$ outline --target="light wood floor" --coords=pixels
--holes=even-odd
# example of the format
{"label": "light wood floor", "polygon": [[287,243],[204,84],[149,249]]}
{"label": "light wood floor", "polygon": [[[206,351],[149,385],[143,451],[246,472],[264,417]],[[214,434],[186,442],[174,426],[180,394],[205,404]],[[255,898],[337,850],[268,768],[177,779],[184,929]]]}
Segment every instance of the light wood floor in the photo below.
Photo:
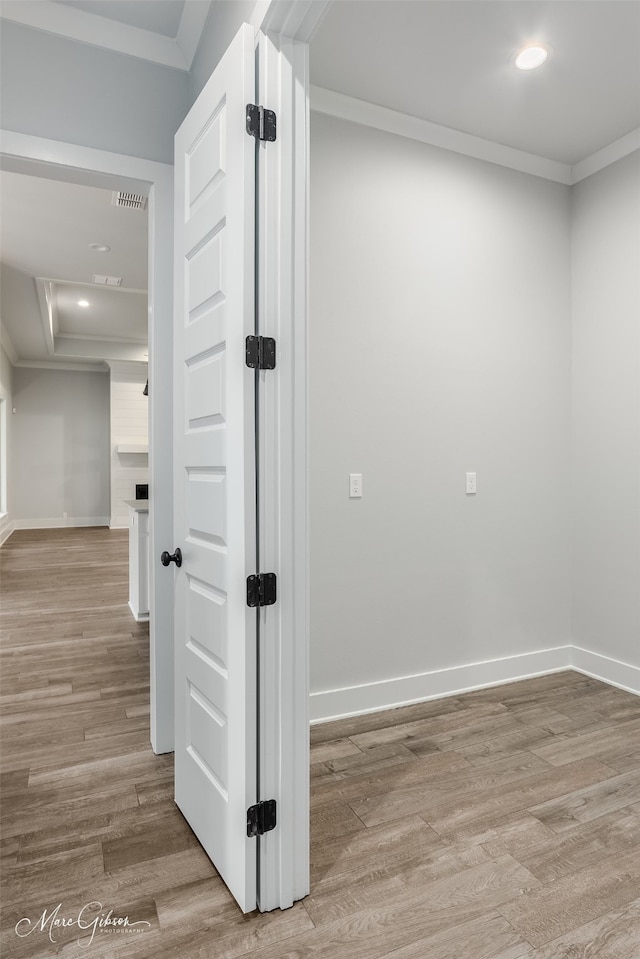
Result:
{"label": "light wood floor", "polygon": [[[244,917],[238,910],[172,802],[172,759],[153,755],[148,744],[148,638],[146,626],[136,625],[127,608],[127,533],[97,529],[15,533],[0,552],[2,571],[2,956],[121,959],[421,959],[640,959],[640,699],[571,672],[313,728],[312,735],[312,895],[288,911]],[[92,943],[78,925],[41,930],[17,937],[15,924],[24,917],[36,921],[61,902],[58,918],[73,918],[91,900],[117,915],[151,924],[142,931],[98,931]]]}

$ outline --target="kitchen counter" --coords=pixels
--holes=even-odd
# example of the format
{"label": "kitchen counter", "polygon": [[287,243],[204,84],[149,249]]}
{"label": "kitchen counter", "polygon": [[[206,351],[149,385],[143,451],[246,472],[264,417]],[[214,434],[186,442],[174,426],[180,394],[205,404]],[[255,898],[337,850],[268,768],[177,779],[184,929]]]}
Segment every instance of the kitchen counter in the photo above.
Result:
{"label": "kitchen counter", "polygon": [[136,512],[148,512],[149,508],[149,501],[146,499],[141,499],[139,500],[131,500],[123,501],[130,509]]}
{"label": "kitchen counter", "polygon": [[129,510],[129,607],[136,621],[140,622],[149,621],[149,500],[129,500],[125,502]]}

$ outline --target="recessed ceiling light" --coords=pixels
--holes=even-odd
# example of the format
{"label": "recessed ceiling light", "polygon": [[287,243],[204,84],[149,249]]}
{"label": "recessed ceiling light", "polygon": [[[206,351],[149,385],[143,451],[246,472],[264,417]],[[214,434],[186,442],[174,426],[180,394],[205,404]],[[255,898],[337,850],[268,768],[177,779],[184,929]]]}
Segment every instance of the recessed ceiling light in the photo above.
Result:
{"label": "recessed ceiling light", "polygon": [[527,71],[535,69],[541,66],[548,59],[549,53],[549,49],[541,44],[537,43],[527,45],[518,52],[515,58],[515,65],[519,70]]}
{"label": "recessed ceiling light", "polygon": [[89,307],[89,301],[85,299],[82,299],[78,301],[78,306],[85,308]]}
{"label": "recessed ceiling light", "polygon": [[95,252],[100,252],[102,253],[110,251],[110,246],[105,244],[93,243],[89,243],[89,249]]}

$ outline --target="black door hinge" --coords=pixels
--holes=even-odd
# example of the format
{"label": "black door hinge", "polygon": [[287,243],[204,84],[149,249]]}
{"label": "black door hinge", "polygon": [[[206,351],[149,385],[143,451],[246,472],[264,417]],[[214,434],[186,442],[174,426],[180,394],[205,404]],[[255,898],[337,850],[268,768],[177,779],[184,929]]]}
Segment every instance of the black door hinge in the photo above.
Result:
{"label": "black door hinge", "polygon": [[245,353],[246,365],[250,368],[254,369],[273,370],[276,366],[276,343],[275,338],[251,335],[246,337],[245,346]]}
{"label": "black door hinge", "polygon": [[273,605],[276,601],[276,574],[272,573],[262,573],[264,574],[252,575],[247,578],[247,605],[252,608]]}
{"label": "black door hinge", "polygon": [[274,829],[277,823],[276,812],[276,800],[261,801],[247,810],[247,836],[251,838],[265,833]]}
{"label": "black door hinge", "polygon": [[246,129],[247,133],[262,141],[272,142],[276,140],[276,115],[274,111],[266,109],[262,105],[247,104],[246,109]]}

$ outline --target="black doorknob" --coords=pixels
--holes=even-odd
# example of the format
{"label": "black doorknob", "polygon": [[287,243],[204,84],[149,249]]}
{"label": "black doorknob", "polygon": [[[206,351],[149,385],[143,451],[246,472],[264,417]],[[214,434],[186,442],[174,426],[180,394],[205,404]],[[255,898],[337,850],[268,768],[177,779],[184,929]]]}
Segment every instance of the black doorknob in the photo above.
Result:
{"label": "black doorknob", "polygon": [[177,567],[181,567],[182,563],[182,556],[181,549],[178,547],[172,555],[167,551],[163,551],[160,558],[163,566],[168,567],[172,561],[175,563]]}

